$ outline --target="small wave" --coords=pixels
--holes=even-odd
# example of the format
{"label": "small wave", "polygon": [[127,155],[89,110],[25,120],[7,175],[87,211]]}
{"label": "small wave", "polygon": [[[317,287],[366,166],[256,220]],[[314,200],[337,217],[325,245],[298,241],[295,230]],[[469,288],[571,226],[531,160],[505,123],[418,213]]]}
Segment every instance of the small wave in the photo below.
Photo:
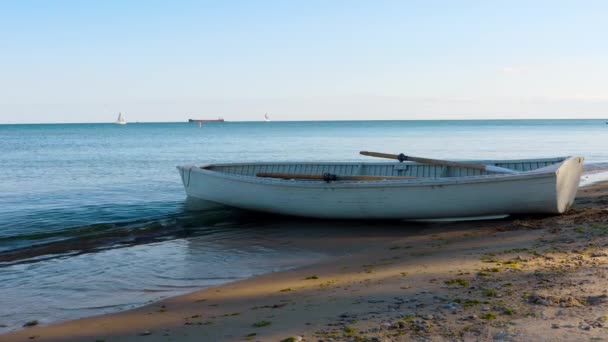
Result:
{"label": "small wave", "polygon": [[241,277],[173,277],[169,276],[157,275],[156,277],[159,279],[169,280],[186,281],[231,281],[241,279]]}
{"label": "small wave", "polygon": [[122,308],[126,306],[137,305],[141,304],[139,303],[123,303],[119,304],[105,305],[96,306],[92,306],[72,307],[50,307],[50,309],[55,309],[65,311],[72,311],[93,310],[99,310],[118,309]]}
{"label": "small wave", "polygon": [[608,171],[608,163],[602,162],[600,162],[596,163],[584,164],[584,173],[593,173],[597,172]]}
{"label": "small wave", "polygon": [[237,219],[223,208],[204,212],[185,212],[160,218],[123,222],[101,223],[42,233],[26,234],[0,238],[0,242],[4,242],[5,246],[0,251],[0,265],[8,265],[16,263],[29,263],[62,256],[101,251],[107,249],[125,247],[135,245],[165,241],[171,239],[218,234],[228,228],[237,227],[247,224],[241,220]]}
{"label": "small wave", "polygon": [[67,237],[96,233],[113,229],[121,226],[117,223],[106,223],[104,224],[96,224],[85,226],[64,229],[62,230],[57,230],[46,232],[23,234],[18,234],[4,237],[0,237],[0,242],[7,242],[19,240],[43,240],[52,238]]}
{"label": "small wave", "polygon": [[604,181],[608,181],[608,163],[594,163],[592,164],[585,165],[584,169],[579,185],[582,186],[587,186]]}

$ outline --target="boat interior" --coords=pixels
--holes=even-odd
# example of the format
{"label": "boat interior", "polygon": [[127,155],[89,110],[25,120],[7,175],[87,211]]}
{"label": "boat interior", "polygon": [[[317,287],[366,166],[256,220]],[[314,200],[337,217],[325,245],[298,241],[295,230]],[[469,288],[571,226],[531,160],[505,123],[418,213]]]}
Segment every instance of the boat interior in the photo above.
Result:
{"label": "boat interior", "polygon": [[[415,177],[440,178],[451,177],[465,177],[494,174],[490,172],[460,167],[422,164],[412,162],[358,163],[354,162],[348,163],[329,163],[317,162],[311,163],[297,162],[270,163],[250,163],[216,164],[202,167],[205,169],[224,173],[247,176],[255,176],[259,173],[274,173],[308,175],[319,175],[328,173],[343,176]],[[483,161],[467,161],[467,163],[473,163],[485,165],[492,165],[520,172],[530,171],[560,163],[567,158],[554,158],[527,160]]]}

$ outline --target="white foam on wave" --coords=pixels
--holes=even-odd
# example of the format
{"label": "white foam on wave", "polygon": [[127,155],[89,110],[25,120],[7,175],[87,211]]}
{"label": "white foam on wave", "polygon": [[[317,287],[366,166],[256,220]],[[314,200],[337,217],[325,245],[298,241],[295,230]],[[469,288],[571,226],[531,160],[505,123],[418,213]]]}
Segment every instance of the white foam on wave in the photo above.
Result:
{"label": "white foam on wave", "polygon": [[585,167],[585,169],[580,181],[579,184],[580,187],[587,186],[600,182],[604,181],[608,181],[608,163],[597,163],[595,164],[591,164]]}

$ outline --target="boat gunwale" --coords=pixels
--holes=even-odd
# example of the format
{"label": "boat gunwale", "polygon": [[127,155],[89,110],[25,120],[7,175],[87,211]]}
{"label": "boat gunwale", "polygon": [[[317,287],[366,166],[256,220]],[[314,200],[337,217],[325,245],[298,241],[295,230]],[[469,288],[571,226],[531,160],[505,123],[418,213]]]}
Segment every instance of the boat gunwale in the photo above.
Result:
{"label": "boat gunwale", "polygon": [[[371,165],[400,165],[396,163],[350,162],[269,162],[235,163],[207,164],[200,166],[187,165],[179,168],[184,168],[208,176],[230,180],[258,184],[280,186],[315,188],[325,188],[329,187],[340,188],[396,187],[429,186],[456,185],[522,180],[536,178],[556,177],[558,170],[568,161],[575,158],[583,158],[576,156],[535,159],[473,161],[479,164],[531,162],[536,161],[540,162],[544,161],[561,160],[545,167],[513,174],[493,174],[470,176],[409,179],[395,179],[364,181],[333,181],[329,183],[321,180],[300,180],[271,178],[234,174],[208,169],[208,167],[217,166],[260,165],[288,165],[292,164],[337,165],[351,164],[356,165],[366,164]],[[412,165],[427,165],[422,163],[407,162],[399,164]]]}

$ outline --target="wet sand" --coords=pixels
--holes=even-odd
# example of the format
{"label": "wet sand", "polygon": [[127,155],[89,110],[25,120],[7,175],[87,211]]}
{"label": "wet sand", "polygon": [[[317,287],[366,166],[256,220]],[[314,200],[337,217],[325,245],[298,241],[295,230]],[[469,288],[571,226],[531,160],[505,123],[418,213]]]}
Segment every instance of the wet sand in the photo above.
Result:
{"label": "wet sand", "polygon": [[426,225],[415,233],[359,235],[351,238],[330,236],[323,239],[304,239],[296,243],[313,245],[317,248],[349,251],[311,265],[292,270],[268,274],[171,298],[131,311],[82,319],[46,326],[35,326],[0,336],[1,341],[243,341],[280,341],[286,339],[315,341],[504,340],[597,340],[608,337],[608,182],[581,189],[574,208],[565,215],[550,217],[519,217],[503,220]]}

